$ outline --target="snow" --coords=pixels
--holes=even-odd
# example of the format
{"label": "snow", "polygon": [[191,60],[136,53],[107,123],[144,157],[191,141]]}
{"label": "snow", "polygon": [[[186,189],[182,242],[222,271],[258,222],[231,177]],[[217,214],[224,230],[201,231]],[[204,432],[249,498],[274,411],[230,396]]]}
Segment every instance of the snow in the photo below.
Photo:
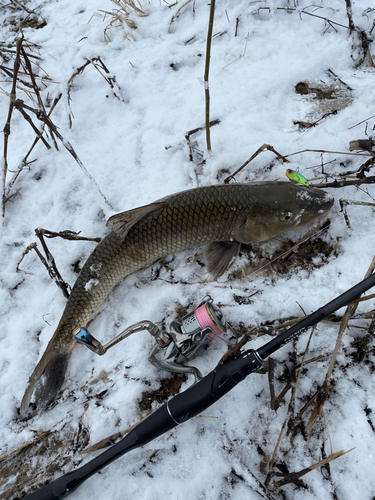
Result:
{"label": "snow", "polygon": [[[66,301],[33,251],[24,256],[19,274],[15,271],[26,247],[36,240],[34,229],[40,227],[54,231],[71,230],[92,238],[108,234],[104,222],[113,214],[147,204],[184,189],[223,182],[263,144],[270,144],[283,155],[310,149],[349,152],[349,141],[371,135],[375,122],[374,117],[352,128],[374,114],[374,69],[367,61],[355,68],[353,41],[347,29],[301,12],[305,10],[348,26],[345,1],[324,0],[308,8],[311,2],[275,0],[255,2],[217,0],[210,70],[211,119],[221,119],[211,130],[212,151],[206,151],[204,130],[190,137],[207,160],[203,165],[190,161],[186,133],[204,124],[204,71],[209,4],[200,0],[185,6],[170,25],[180,6],[154,0],[144,4],[145,16],[130,15],[138,29],[114,26],[103,33],[111,20],[98,9],[111,12],[115,6],[108,0],[44,1],[30,0],[26,6],[48,22],[42,29],[24,28],[25,40],[39,45],[41,74],[48,74],[51,80],[40,84],[43,101],[62,96],[51,117],[63,139],[57,152],[49,135],[50,150],[39,141],[28,160],[35,160],[18,177],[8,203],[1,235],[0,426],[0,456],[63,421],[86,426],[90,432],[90,445],[133,424],[145,416],[136,403],[144,391],[156,390],[167,374],[156,369],[147,359],[155,345],[148,332],[137,333],[101,357],[78,345],[71,358],[60,404],[24,424],[17,419],[17,412],[29,378],[59,322]],[[220,304],[229,324],[257,324],[278,318],[301,315],[300,305],[309,314],[363,279],[373,257],[375,245],[374,207],[347,206],[351,229],[346,224],[339,205],[339,198],[373,202],[375,188],[370,185],[327,190],[336,200],[326,241],[338,242],[337,255],[315,270],[229,281],[227,273],[217,282],[209,282],[205,270],[190,258],[194,251],[177,254],[156,277],[155,268],[129,277],[113,291],[90,325],[90,331],[104,344],[128,326],[145,319],[169,325],[180,305],[198,304],[206,294]],[[286,414],[290,392],[277,412],[271,410],[267,375],[252,375],[207,411],[207,418],[197,417],[110,465],[71,494],[72,500],[108,498],[114,499],[252,499],[263,498],[260,446],[270,460]],[[375,438],[370,422],[375,426],[374,355],[371,343],[366,362],[354,363],[347,353],[352,352],[351,341],[368,333],[353,327],[345,332],[329,399],[312,435],[283,436],[276,460],[286,463],[290,471],[298,471],[320,460],[323,442],[327,453],[355,449],[330,463],[331,477],[325,480],[319,468],[303,477],[306,490],[292,484],[271,491],[274,498],[327,500],[371,499],[375,496],[373,465]],[[314,121],[322,116],[316,100],[295,93],[298,81],[322,82],[346,89],[328,72],[329,68],[351,88],[351,104],[310,129],[298,130],[296,121]],[[329,353],[324,359],[310,365],[297,390],[297,413],[323,382],[338,331],[336,325],[320,324],[313,338],[308,357]],[[63,278],[72,286],[76,278],[74,263],[83,263],[97,245],[92,241],[46,240]],[[275,160],[273,153],[265,150],[235,177],[237,182],[286,180],[284,163]],[[13,111],[8,151],[9,170],[15,172],[36,136],[19,112]],[[368,158],[335,153],[322,156],[330,181],[347,170],[355,170]],[[321,153],[308,152],[292,155],[288,167],[301,172],[309,180],[321,176]],[[216,338],[192,363],[205,375],[212,370],[226,350],[225,343]],[[281,376],[283,363],[291,368],[294,355],[300,362],[309,336],[305,333],[299,340],[277,352],[276,376]],[[352,4],[355,24],[369,33],[375,16],[368,0],[358,0]],[[92,64],[86,67],[68,89],[69,78],[86,60],[100,57],[119,86],[112,89]],[[2,42],[13,43],[15,37],[8,8],[1,7]],[[2,127],[7,119],[10,98],[0,93]],[[235,303],[234,294],[247,296],[257,291],[249,305]],[[270,338],[264,335],[247,345],[257,349]],[[360,304],[358,312],[374,309],[374,299]],[[108,391],[97,405],[87,394]],[[67,149],[71,144],[87,172],[79,166]],[[0,86],[9,93],[13,82],[5,76]],[[367,328],[370,320],[356,319],[352,323]],[[17,97],[30,104],[27,96],[18,88]],[[291,234],[296,241],[304,232],[299,230]],[[180,387],[184,391],[192,382],[192,377]],[[276,378],[276,393],[284,387]],[[22,10],[11,15],[19,20]]]}

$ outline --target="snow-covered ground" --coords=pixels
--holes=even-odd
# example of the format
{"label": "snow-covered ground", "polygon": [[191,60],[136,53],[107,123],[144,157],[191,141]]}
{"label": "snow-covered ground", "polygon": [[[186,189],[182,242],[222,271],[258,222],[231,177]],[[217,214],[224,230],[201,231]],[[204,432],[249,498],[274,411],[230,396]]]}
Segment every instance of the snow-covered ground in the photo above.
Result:
{"label": "snow-covered ground", "polygon": [[[71,358],[60,404],[26,423],[17,421],[17,413],[28,379],[59,322],[66,300],[33,251],[26,255],[17,274],[16,268],[26,247],[36,240],[33,229],[40,227],[55,231],[74,230],[89,238],[106,235],[105,221],[110,215],[148,203],[187,188],[220,183],[266,142],[285,155],[309,149],[342,152],[329,154],[306,152],[291,156],[288,166],[310,178],[321,177],[321,161],[331,181],[348,170],[357,170],[369,157],[349,156],[349,141],[370,137],[375,123],[374,90],[375,69],[367,58],[359,67],[359,40],[349,34],[345,0],[319,0],[314,6],[306,0],[235,1],[217,0],[210,70],[211,118],[221,121],[211,129],[212,152],[207,152],[203,130],[191,136],[206,162],[190,161],[186,133],[204,124],[204,71],[209,5],[201,0],[172,5],[156,0],[142,4],[146,16],[130,15],[137,28],[121,27],[101,11],[111,12],[116,6],[108,0],[45,1],[31,0],[24,4],[45,27],[24,27],[25,39],[40,47],[27,52],[41,57],[34,73],[51,78],[39,83],[44,102],[63,94],[51,116],[65,142],[72,145],[92,179],[79,166],[60,141],[48,151],[40,140],[28,160],[36,160],[23,170],[12,188],[13,197],[8,201],[1,235],[0,454],[6,453],[64,420],[76,428],[80,423],[90,431],[90,445],[133,424],[144,416],[137,403],[143,392],[155,390],[168,374],[159,371],[146,360],[155,345],[147,332],[135,335],[100,358],[78,345]],[[217,282],[208,282],[205,269],[189,259],[195,252],[180,253],[155,275],[155,269],[127,279],[110,296],[89,328],[105,343],[124,328],[143,319],[169,324],[180,305],[197,304],[207,293],[220,303],[228,322],[238,327],[301,314],[300,305],[308,314],[363,279],[375,250],[374,207],[349,205],[350,229],[340,211],[339,198],[374,203],[375,187],[367,185],[326,190],[336,197],[329,229],[322,238],[338,248],[325,265],[308,270],[300,268],[283,275],[228,281],[228,272]],[[267,375],[254,375],[208,410],[208,418],[197,417],[144,447],[114,462],[71,495],[71,499],[219,499],[268,498],[259,484],[265,481],[262,450],[270,461],[287,409],[290,391],[277,413],[271,409]],[[296,472],[322,459],[322,448],[327,453],[355,449],[330,464],[330,471],[317,469],[301,478],[306,486],[271,487],[272,498],[366,500],[375,497],[374,456],[375,395],[373,342],[363,362],[354,362],[352,341],[365,335],[371,319],[358,319],[345,333],[324,414],[306,440],[299,434],[283,437],[275,461]],[[96,245],[91,241],[47,240],[63,278],[72,285],[76,278],[74,263],[83,263]],[[13,111],[8,151],[9,171],[16,171],[36,135],[17,109]],[[286,180],[284,163],[274,160],[273,152],[265,151],[235,178],[239,182]],[[296,398],[296,414],[323,383],[330,355],[308,366],[299,383]],[[336,106],[295,93],[298,82],[335,87],[341,110],[302,130],[295,122],[314,122]],[[0,10],[1,42],[13,44],[19,33],[13,30],[27,14],[22,8],[14,10],[4,1]],[[308,358],[333,352],[339,326],[320,324],[313,337]],[[276,378],[301,360],[309,334],[304,334],[295,344],[277,352]],[[227,349],[217,338],[193,363],[206,375]],[[353,1],[354,24],[369,34],[375,18],[370,0]],[[122,91],[112,89],[92,64],[75,78],[68,94],[68,81],[78,67],[99,56]],[[0,93],[1,128],[6,124],[10,97]],[[247,296],[257,291],[249,305],[236,303],[233,295]],[[1,88],[10,93],[13,79],[3,76]],[[361,303],[358,312],[374,309],[374,300]],[[268,339],[267,335],[247,345],[258,348]],[[17,88],[17,97],[32,105],[28,96]],[[283,388],[286,378],[276,382],[276,393]],[[102,399],[86,398],[107,389]],[[247,264],[244,255],[235,266]],[[295,240],[303,234],[299,231],[290,236]],[[13,68],[13,59],[1,64]],[[307,423],[311,409],[301,419]],[[192,384],[190,378],[180,390]]]}

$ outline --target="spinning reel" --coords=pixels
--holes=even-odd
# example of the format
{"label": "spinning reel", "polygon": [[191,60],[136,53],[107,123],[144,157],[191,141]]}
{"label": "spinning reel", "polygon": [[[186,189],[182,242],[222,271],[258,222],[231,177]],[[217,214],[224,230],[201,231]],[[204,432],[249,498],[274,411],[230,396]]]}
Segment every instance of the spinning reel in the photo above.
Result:
{"label": "spinning reel", "polygon": [[73,334],[76,340],[83,344],[98,355],[103,355],[112,347],[134,333],[146,330],[155,338],[157,345],[149,357],[149,361],[157,367],[170,372],[185,373],[193,373],[196,383],[204,377],[196,367],[184,365],[193,356],[207,339],[212,339],[226,331],[226,322],[222,312],[213,302],[211,298],[205,298],[194,311],[171,322],[169,332],[162,330],[155,324],[147,320],[139,322],[127,328],[104,346],[85,328],[81,327],[76,329]]}

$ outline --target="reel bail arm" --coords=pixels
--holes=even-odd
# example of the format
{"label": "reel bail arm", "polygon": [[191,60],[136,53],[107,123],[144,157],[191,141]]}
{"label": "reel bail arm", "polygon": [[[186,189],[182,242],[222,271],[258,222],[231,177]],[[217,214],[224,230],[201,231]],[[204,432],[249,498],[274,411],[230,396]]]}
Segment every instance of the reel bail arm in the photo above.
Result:
{"label": "reel bail arm", "polygon": [[112,347],[131,335],[142,331],[147,330],[153,336],[160,347],[164,347],[169,344],[171,340],[168,334],[159,328],[155,324],[148,320],[144,320],[136,323],[123,331],[109,342],[103,346],[86,328],[80,327],[73,332],[74,337],[78,342],[83,344],[92,351],[99,355],[103,355]]}

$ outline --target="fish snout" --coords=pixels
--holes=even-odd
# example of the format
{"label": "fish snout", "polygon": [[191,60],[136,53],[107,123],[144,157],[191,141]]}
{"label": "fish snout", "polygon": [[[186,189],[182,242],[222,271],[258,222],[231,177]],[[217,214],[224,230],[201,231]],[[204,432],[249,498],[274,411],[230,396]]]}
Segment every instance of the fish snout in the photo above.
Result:
{"label": "fish snout", "polygon": [[325,191],[319,190],[322,197],[318,199],[318,215],[317,219],[320,220],[324,219],[329,213],[334,203],[334,197]]}
{"label": "fish snout", "polygon": [[325,191],[317,188],[313,188],[309,187],[305,192],[305,194],[302,194],[301,199],[306,197],[307,205],[303,211],[302,220],[301,219],[302,224],[312,225],[317,222],[325,218],[329,213],[334,203],[334,197]]}

